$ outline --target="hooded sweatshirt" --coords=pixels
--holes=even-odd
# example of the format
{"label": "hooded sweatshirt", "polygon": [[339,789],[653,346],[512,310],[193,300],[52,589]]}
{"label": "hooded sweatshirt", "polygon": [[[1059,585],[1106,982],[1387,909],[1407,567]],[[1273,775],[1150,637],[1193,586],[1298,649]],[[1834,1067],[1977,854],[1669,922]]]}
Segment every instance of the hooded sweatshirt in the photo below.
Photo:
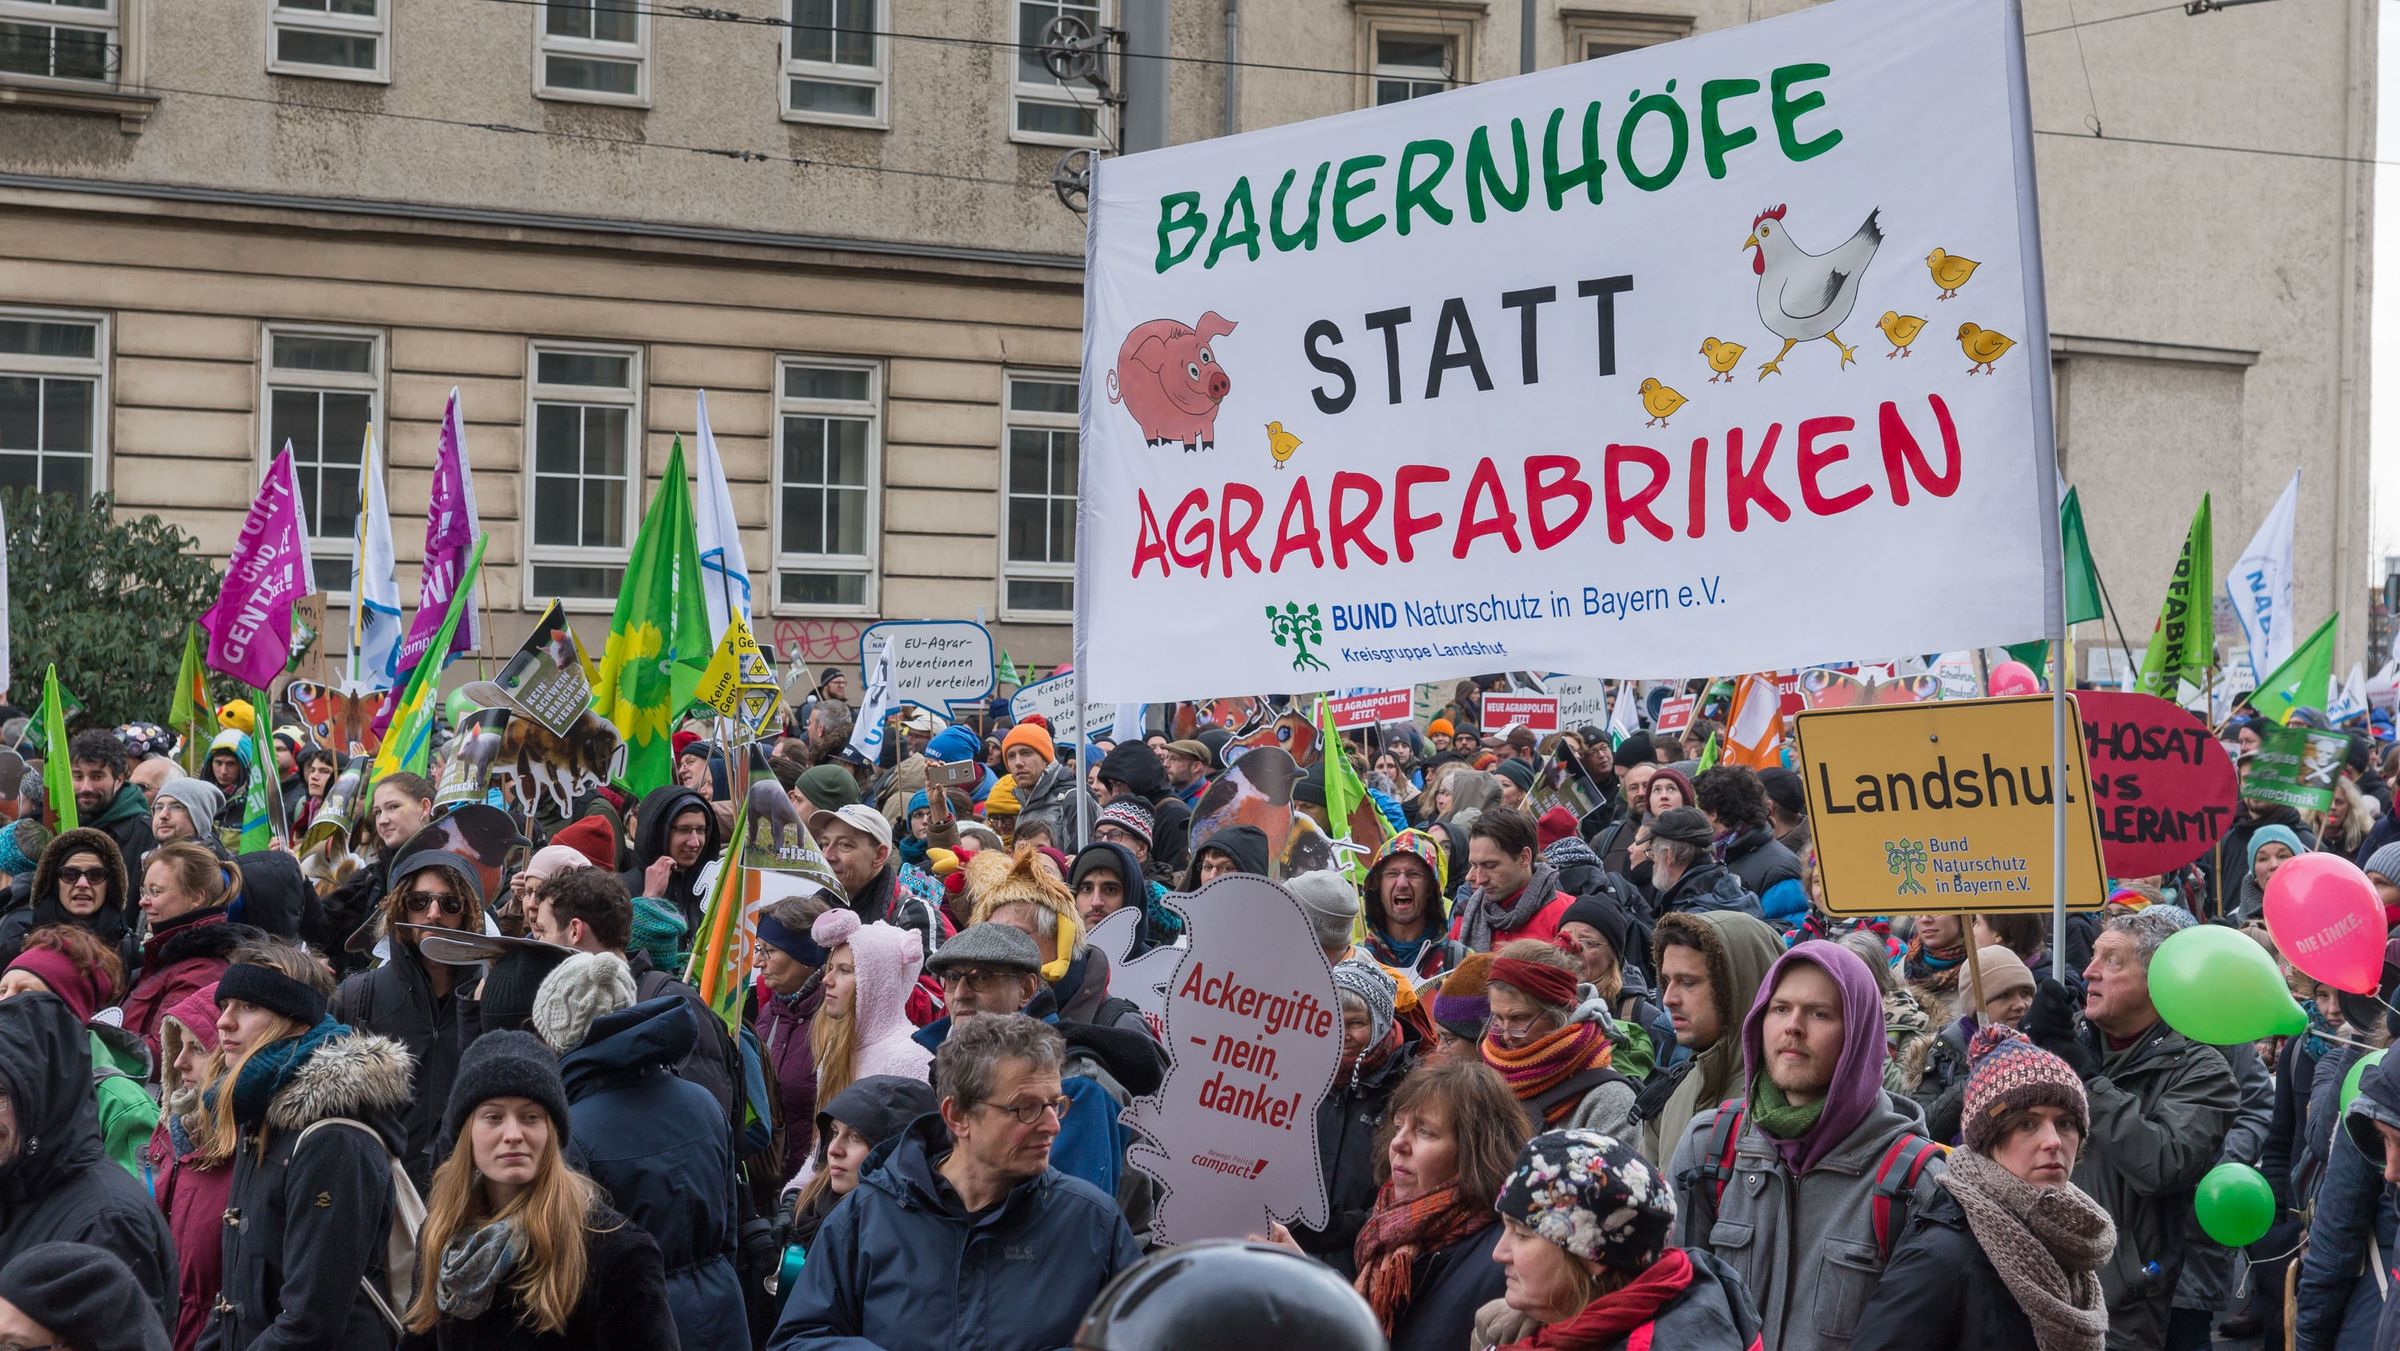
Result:
{"label": "hooded sweatshirt", "polygon": [[1645,1085],[1636,1110],[1645,1123],[1642,1150],[1646,1158],[1664,1159],[1675,1147],[1695,1115],[1738,1093],[1743,1073],[1741,1038],[1736,1034],[1770,967],[1783,953],[1781,940],[1763,920],[1733,910],[1662,916],[1652,939],[1653,970],[1660,970],[1670,942],[1700,950],[1705,955],[1721,1035],[1711,1047],[1696,1048],[1690,1058],[1652,1077]]}
{"label": "hooded sweatshirt", "polygon": [[87,1031],[64,1001],[51,994],[31,993],[0,1001],[0,1086],[13,1106],[18,1144],[0,1167],[0,1267],[32,1246],[57,1240],[94,1244],[127,1263],[154,1305],[163,1327],[173,1323],[177,1307],[176,1266],[168,1224],[142,1185],[106,1155],[93,1089],[91,1053]]}
{"label": "hooded sweatshirt", "polygon": [[699,933],[703,899],[696,886],[699,869],[718,857],[724,845],[724,833],[706,799],[692,790],[671,784],[645,795],[637,809],[633,867],[621,876],[630,896],[651,895],[646,878],[647,868],[667,852],[669,827],[676,816],[691,808],[700,809],[706,833],[700,857],[691,869],[673,868],[661,898],[674,904],[685,922],[687,933]]}
{"label": "hooded sweatshirt", "polygon": [[1876,1106],[1880,1096],[1887,1049],[1880,989],[1860,958],[1847,949],[1820,939],[1798,943],[1771,966],[1742,1025],[1742,1050],[1754,1120],[1768,1057],[1764,1028],[1771,994],[1790,969],[1801,964],[1814,965],[1832,978],[1841,996],[1843,1029],[1841,1048],[1816,1123],[1794,1139],[1774,1139],[1774,1147],[1786,1167],[1797,1173],[1805,1173],[1848,1137]]}
{"label": "hooded sweatshirt", "polygon": [[1210,850],[1221,852],[1233,860],[1236,871],[1264,876],[1268,872],[1269,854],[1267,835],[1257,827],[1245,825],[1231,825],[1218,830],[1193,850],[1192,866],[1186,875],[1183,891],[1196,891],[1200,885],[1200,854]]}
{"label": "hooded sweatshirt", "polygon": [[883,923],[861,925],[853,912],[837,908],[828,910],[812,924],[812,938],[829,951],[846,944],[852,948],[855,975],[852,1015],[854,1022],[852,1080],[884,1073],[929,1081],[932,1054],[912,1038],[916,1029],[906,1015],[906,1005],[923,963],[923,948],[914,932]]}

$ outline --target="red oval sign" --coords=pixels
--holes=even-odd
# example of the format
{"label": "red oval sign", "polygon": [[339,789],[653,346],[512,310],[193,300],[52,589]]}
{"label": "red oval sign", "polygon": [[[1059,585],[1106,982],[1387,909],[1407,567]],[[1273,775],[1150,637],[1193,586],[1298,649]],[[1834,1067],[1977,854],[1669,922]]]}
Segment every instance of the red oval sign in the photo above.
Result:
{"label": "red oval sign", "polygon": [[2187,865],[2212,847],[2234,821],[2240,781],[2232,759],[2199,718],[2161,698],[2145,694],[2083,690],[2075,695],[2084,737],[2104,863],[2111,877],[2128,878],[2152,877]]}

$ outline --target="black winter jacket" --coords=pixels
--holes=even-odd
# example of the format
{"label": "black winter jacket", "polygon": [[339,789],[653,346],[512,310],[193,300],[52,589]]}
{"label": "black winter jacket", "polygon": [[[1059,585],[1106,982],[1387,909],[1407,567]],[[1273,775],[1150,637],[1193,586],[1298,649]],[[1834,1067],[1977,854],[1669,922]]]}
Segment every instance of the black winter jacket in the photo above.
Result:
{"label": "black winter jacket", "polygon": [[[222,1291],[200,1351],[368,1351],[393,1345],[393,1335],[362,1285],[362,1279],[382,1280],[392,1197],[389,1164],[403,1138],[397,1112],[410,1100],[409,1056],[394,1040],[370,1034],[344,1031],[316,1049],[268,1103],[264,1122],[244,1121],[235,1160],[222,1249]],[[378,1140],[348,1125],[326,1125],[301,1139],[309,1125],[340,1117],[370,1126]]]}
{"label": "black winter jacket", "polygon": [[536,1334],[521,1324],[521,1305],[513,1293],[502,1293],[482,1317],[473,1320],[441,1319],[431,1331],[406,1333],[400,1344],[402,1351],[611,1351],[621,1348],[677,1348],[677,1332],[666,1303],[659,1248],[647,1232],[605,1206],[596,1206],[586,1224],[587,1275],[582,1295],[561,1332]]}
{"label": "black winter jacket", "polygon": [[1915,1208],[1859,1319],[1849,1351],[1910,1351],[1933,1347],[1973,1348],[1977,1351],[2038,1351],[2031,1323],[1975,1237],[1962,1208],[1946,1187],[1941,1187]]}
{"label": "black winter jacket", "polygon": [[0,1002],[0,1083],[14,1107],[19,1145],[13,1157],[0,1164],[0,1266],[33,1246],[58,1240],[94,1244],[124,1261],[152,1300],[164,1326],[174,1327],[178,1303],[178,1268],[166,1220],[140,1184],[106,1154],[96,1109],[88,1033],[64,1002],[50,994],[27,994]]}
{"label": "black winter jacket", "polygon": [[455,985],[449,995],[437,997],[421,957],[395,937],[390,962],[344,979],[332,1002],[330,1016],[345,1025],[396,1041],[408,1053],[413,1070],[413,1090],[401,1112],[403,1146],[397,1152],[421,1195],[429,1192],[432,1173],[449,1144],[440,1138],[440,1126],[459,1058],[473,1036],[465,1026],[466,1004]]}
{"label": "black winter jacket", "polygon": [[351,875],[319,897],[308,898],[301,918],[300,936],[333,961],[338,976],[364,969],[368,959],[350,947],[351,940],[365,927],[381,905],[385,892],[384,866],[380,860],[367,859]]}
{"label": "black winter jacket", "polygon": [[624,954],[636,982],[636,1000],[645,1003],[663,998],[679,998],[691,1012],[698,1032],[671,1068],[678,1077],[704,1088],[716,1102],[729,1128],[738,1126],[746,1099],[738,1089],[745,1077],[740,1050],[723,1024],[692,986],[656,968],[647,952],[634,951]]}
{"label": "black winter jacket", "polygon": [[1379,1068],[1353,1081],[1346,1071],[1318,1105],[1317,1130],[1321,1166],[1327,1197],[1328,1224],[1322,1231],[1295,1223],[1291,1231],[1303,1250],[1350,1280],[1356,1278],[1355,1241],[1372,1210],[1378,1193],[1376,1137],[1386,1117],[1391,1096],[1414,1063],[1414,1045],[1404,1042]]}
{"label": "black winter jacket", "polygon": [[1409,1299],[1399,1313],[1390,1342],[1390,1351],[1456,1351],[1467,1345],[1479,1307],[1504,1295],[1506,1270],[1495,1261],[1492,1254],[1503,1227],[1496,1218],[1490,1225],[1445,1247],[1421,1254],[1412,1265]]}
{"label": "black winter jacket", "polygon": [[669,995],[594,1020],[582,1045],[561,1058],[560,1070],[571,1105],[572,1160],[606,1191],[610,1204],[657,1241],[666,1274],[666,1297],[684,1351],[747,1351],[749,1340],[743,1294],[736,1271],[737,1217],[732,1144],[723,1110],[697,1085],[680,1080],[668,1068],[691,1054],[700,1030],[684,1002]]}
{"label": "black winter jacket", "polygon": [[316,900],[293,855],[278,851],[266,850],[240,854],[236,860],[243,873],[243,888],[232,908],[235,919],[273,936],[289,940],[300,937],[309,906]]}

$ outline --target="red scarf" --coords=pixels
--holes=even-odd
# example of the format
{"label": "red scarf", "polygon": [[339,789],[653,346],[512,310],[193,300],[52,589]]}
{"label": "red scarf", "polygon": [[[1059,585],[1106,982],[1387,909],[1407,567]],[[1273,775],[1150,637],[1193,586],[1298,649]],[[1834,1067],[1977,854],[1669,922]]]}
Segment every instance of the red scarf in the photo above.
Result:
{"label": "red scarf", "polygon": [[1540,1328],[1531,1337],[1495,1351],[1603,1351],[1628,1339],[1634,1331],[1656,1319],[1665,1306],[1684,1293],[1694,1281],[1690,1258],[1682,1248],[1672,1248],[1630,1284],[1591,1303],[1569,1319]]}
{"label": "red scarf", "polygon": [[[1613,1047],[1605,1027],[1598,1021],[1577,1022],[1521,1048],[1502,1048],[1487,1036],[1481,1046],[1484,1060],[1504,1077],[1519,1102],[1530,1101],[1587,1069],[1608,1067],[1612,1063]],[[1553,1124],[1570,1114],[1577,1104],[1571,1099],[1553,1105],[1546,1114],[1547,1124]]]}
{"label": "red scarf", "polygon": [[1394,1334],[1397,1318],[1412,1296],[1413,1265],[1419,1256],[1474,1234],[1494,1221],[1491,1207],[1466,1206],[1455,1183],[1402,1203],[1396,1200],[1388,1180],[1379,1191],[1373,1211],[1358,1234],[1353,1251],[1359,1273],[1353,1285],[1371,1306],[1387,1339]]}

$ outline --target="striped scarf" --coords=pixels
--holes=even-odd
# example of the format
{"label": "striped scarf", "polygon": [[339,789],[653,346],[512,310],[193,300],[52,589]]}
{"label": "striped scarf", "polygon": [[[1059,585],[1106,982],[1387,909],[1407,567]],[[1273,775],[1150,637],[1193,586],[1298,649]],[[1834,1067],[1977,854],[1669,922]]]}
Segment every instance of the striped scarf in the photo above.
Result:
{"label": "striped scarf", "polygon": [[[1483,1059],[1505,1079],[1519,1102],[1531,1101],[1586,1070],[1610,1066],[1614,1049],[1605,1026],[1598,1020],[1574,1023],[1521,1048],[1503,1048],[1488,1036],[1482,1044]],[[1571,1099],[1553,1105],[1546,1113],[1546,1124],[1553,1124],[1569,1115],[1577,1104]]]}
{"label": "striped scarf", "polygon": [[1358,1271],[1354,1286],[1370,1305],[1387,1339],[1394,1333],[1398,1317],[1414,1294],[1412,1286],[1414,1262],[1425,1253],[1443,1248],[1483,1229],[1495,1219],[1491,1208],[1466,1204],[1456,1182],[1403,1203],[1396,1200],[1388,1180],[1379,1191],[1373,1210],[1358,1234],[1353,1251]]}

